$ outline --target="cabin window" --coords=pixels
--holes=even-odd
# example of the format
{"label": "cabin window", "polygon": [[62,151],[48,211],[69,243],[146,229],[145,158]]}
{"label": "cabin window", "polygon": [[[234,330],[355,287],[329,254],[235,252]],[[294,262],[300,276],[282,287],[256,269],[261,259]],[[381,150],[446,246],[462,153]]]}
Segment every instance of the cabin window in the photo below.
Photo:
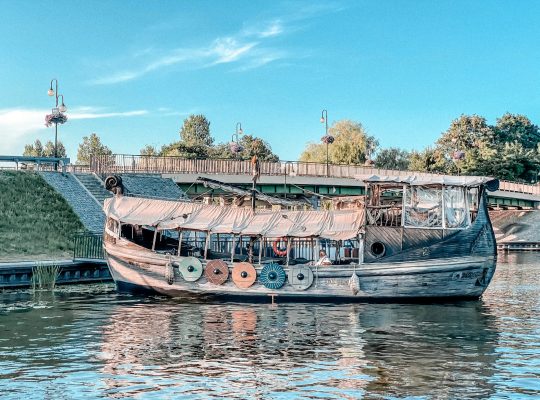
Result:
{"label": "cabin window", "polygon": [[444,204],[445,228],[458,229],[466,228],[469,224],[469,211],[467,206],[466,191],[464,187],[449,186],[444,188]]}
{"label": "cabin window", "polygon": [[408,186],[406,189],[404,205],[404,227],[431,228],[442,228],[443,224],[442,195],[442,187]]}
{"label": "cabin window", "polygon": [[403,185],[372,185],[370,188],[370,200],[366,208],[367,225],[385,226],[390,227],[401,227],[402,223],[402,213]]}

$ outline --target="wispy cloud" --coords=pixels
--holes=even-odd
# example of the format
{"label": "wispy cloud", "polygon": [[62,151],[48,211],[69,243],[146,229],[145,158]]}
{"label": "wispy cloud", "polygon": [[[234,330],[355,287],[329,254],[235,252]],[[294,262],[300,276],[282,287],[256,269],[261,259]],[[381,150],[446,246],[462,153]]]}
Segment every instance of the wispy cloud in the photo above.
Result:
{"label": "wispy cloud", "polygon": [[[245,28],[233,35],[217,37],[205,45],[194,48],[186,48],[182,47],[160,52],[154,49],[147,48],[143,50],[147,58],[154,57],[151,62],[144,63],[135,68],[113,72],[108,75],[93,79],[89,83],[95,85],[105,85],[131,81],[163,68],[179,65],[186,65],[192,68],[205,68],[221,64],[238,63],[242,62],[244,64],[236,70],[245,70],[260,67],[278,59],[285,57],[287,53],[283,50],[277,51],[269,45],[269,41],[286,33],[285,27],[281,19],[276,19],[261,24],[256,28]],[[131,64],[136,63],[142,50],[137,50],[127,57]]]}
{"label": "wispy cloud", "polygon": [[[50,109],[37,109],[11,108],[9,109],[0,109],[0,153],[20,153],[22,149],[23,144],[33,138],[38,134],[45,133],[48,128],[45,127],[45,115],[50,113]],[[137,110],[121,112],[100,112],[98,107],[79,107],[68,113],[68,120],[79,120],[103,118],[143,116],[142,115],[148,114],[148,110]]]}
{"label": "wispy cloud", "polygon": [[97,119],[101,118],[122,117],[126,117],[139,116],[148,114],[148,110],[132,110],[134,111],[120,112],[99,113],[93,112],[74,112],[69,114],[68,118],[72,120]]}

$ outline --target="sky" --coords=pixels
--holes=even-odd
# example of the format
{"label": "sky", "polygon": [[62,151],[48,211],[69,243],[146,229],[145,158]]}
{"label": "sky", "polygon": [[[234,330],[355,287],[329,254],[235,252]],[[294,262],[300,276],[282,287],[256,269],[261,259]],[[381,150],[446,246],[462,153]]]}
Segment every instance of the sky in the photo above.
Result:
{"label": "sky", "polygon": [[321,111],[327,108],[329,123],[345,118],[359,122],[384,146],[419,150],[433,143],[460,114],[480,114],[492,123],[505,112],[525,114],[534,122],[540,124],[540,1],[307,1],[217,0],[125,1],[115,0],[26,1],[0,0],[2,15],[0,26],[0,154],[21,155],[26,142],[54,140],[54,128],[44,127],[44,118],[54,105],[54,98],[47,95],[51,79],[57,78],[68,109],[68,122],[58,127],[59,137],[74,162],[81,138],[95,132],[114,153],[137,154],[147,143],[158,147],[176,140],[184,118],[193,113],[202,113],[211,121],[211,132],[217,142],[229,142],[239,121],[245,133],[263,138],[283,160],[297,160],[307,142],[318,142],[325,132],[320,120]]}

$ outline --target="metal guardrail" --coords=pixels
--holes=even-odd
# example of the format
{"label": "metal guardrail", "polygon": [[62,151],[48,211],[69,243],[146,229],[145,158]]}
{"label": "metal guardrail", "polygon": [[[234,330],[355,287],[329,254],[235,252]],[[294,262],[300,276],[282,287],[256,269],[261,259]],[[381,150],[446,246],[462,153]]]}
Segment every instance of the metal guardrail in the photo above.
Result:
{"label": "metal guardrail", "polygon": [[91,259],[100,260],[104,259],[103,246],[103,239],[102,234],[90,233],[82,233],[76,235],[74,239],[74,248],[73,259]]}
{"label": "metal guardrail", "polygon": [[[189,159],[171,156],[166,157],[116,154],[108,156],[92,156],[90,166],[81,166],[81,168],[98,174],[115,173],[198,174],[213,174],[252,175],[253,168],[250,160],[213,159]],[[327,173],[326,163],[319,163],[292,161],[280,161],[276,162],[260,161],[260,175],[275,175],[326,177]],[[428,177],[439,175],[432,173],[384,169],[360,165],[330,164],[328,170],[328,176],[334,178],[353,178],[359,175],[376,175],[401,176],[414,174],[418,176]],[[540,184],[535,185],[505,181],[500,181],[500,190],[525,194],[540,195]]]}

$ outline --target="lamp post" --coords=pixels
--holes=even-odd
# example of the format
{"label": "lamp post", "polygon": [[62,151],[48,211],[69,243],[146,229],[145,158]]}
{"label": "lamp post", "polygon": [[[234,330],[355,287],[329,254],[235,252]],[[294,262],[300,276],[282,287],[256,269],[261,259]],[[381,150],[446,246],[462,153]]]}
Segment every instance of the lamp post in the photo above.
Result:
{"label": "lamp post", "polygon": [[236,125],[235,133],[232,135],[230,148],[233,153],[237,156],[242,151],[242,147],[239,143],[239,138],[243,133],[242,126],[240,122],[239,121]]}
{"label": "lamp post", "polygon": [[[53,110],[53,115],[62,113],[67,111],[67,108],[64,103],[64,96],[58,93],[58,79],[52,79],[50,84],[50,88],[48,91],[48,96],[55,96],[55,107]],[[58,131],[57,130],[58,123],[59,122],[55,121],[55,131],[54,154],[55,159],[58,157],[58,153],[57,148],[58,150],[57,142],[58,144],[57,135]],[[59,108],[59,98],[61,98],[61,104]],[[57,162],[55,162],[55,170],[57,170]],[[53,90],[53,81],[55,83],[55,87]]]}
{"label": "lamp post", "polygon": [[325,124],[325,136],[321,137],[321,141],[326,144],[326,174],[328,178],[329,176],[329,144],[333,143],[334,142],[334,138],[330,135],[328,135],[328,121],[327,110],[323,108],[321,115],[320,122]]}

